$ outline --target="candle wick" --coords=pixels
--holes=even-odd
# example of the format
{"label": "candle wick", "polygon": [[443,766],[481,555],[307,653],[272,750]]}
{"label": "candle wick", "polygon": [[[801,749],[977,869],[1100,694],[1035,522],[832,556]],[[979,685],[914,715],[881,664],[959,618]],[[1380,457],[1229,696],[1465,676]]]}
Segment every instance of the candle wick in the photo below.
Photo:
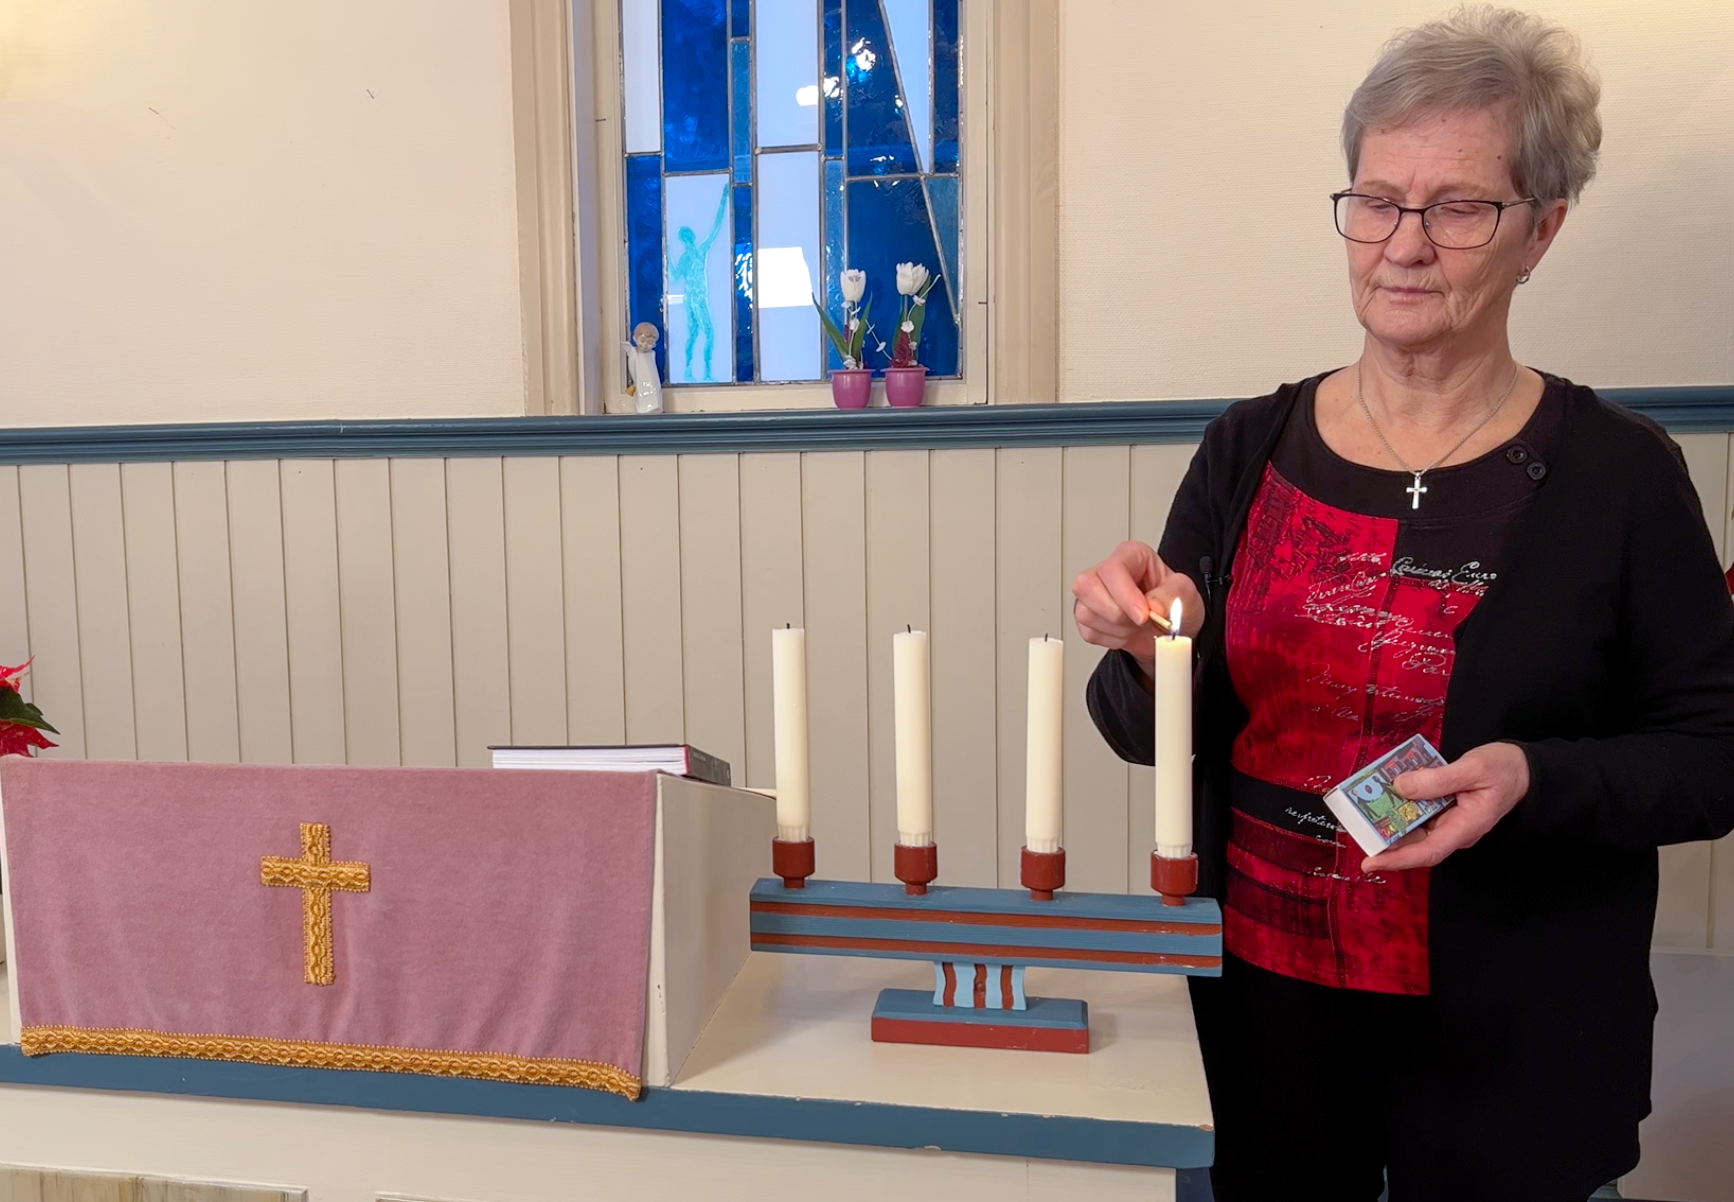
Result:
{"label": "candle wick", "polygon": [[906,623],[906,632],[912,633],[912,625]]}
{"label": "candle wick", "polygon": [[785,625],[785,629],[792,629],[792,623],[786,622]]}

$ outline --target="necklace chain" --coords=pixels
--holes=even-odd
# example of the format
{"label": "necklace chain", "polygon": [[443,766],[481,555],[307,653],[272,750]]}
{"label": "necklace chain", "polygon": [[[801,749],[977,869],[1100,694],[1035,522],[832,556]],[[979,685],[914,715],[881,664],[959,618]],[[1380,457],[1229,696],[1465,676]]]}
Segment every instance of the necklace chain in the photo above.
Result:
{"label": "necklace chain", "polygon": [[1404,491],[1412,496],[1412,509],[1419,509],[1421,494],[1428,491],[1421,482],[1424,475],[1449,459],[1477,433],[1487,425],[1502,408],[1514,390],[1519,371],[1515,364],[1510,382],[1501,397],[1476,424],[1454,445],[1425,468],[1417,469],[1412,467],[1399,455],[1374,418],[1363,394],[1361,364],[1356,362],[1356,399],[1370,426],[1389,455],[1402,469],[1413,477],[1413,485]]}

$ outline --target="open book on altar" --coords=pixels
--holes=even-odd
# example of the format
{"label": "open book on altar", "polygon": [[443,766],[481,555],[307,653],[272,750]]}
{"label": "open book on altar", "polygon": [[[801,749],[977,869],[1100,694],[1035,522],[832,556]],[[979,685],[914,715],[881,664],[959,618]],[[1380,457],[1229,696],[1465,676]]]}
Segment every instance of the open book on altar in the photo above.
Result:
{"label": "open book on altar", "polygon": [[0,757],[0,853],[13,1027],[27,1056],[64,1052],[181,1057],[585,1086],[636,1097],[643,1085],[669,1085],[749,953],[745,897],[760,874],[774,828],[773,803],[763,796],[658,773],[590,772],[574,777],[491,769],[356,768],[41,760]]}

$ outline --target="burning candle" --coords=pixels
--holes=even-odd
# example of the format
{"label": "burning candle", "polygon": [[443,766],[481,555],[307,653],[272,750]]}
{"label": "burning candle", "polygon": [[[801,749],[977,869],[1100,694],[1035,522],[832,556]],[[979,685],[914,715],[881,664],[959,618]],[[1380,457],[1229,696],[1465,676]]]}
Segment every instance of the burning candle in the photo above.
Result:
{"label": "burning candle", "polygon": [[796,843],[810,838],[810,810],[805,629],[787,628],[772,630],[773,702],[776,779],[776,815],[779,839]]}
{"label": "burning candle", "polygon": [[1030,639],[1028,659],[1026,764],[1026,846],[1033,852],[1052,853],[1060,850],[1062,837],[1064,642],[1044,636]]}
{"label": "burning candle", "polygon": [[1177,860],[1192,854],[1192,640],[1179,635],[1183,615],[1179,599],[1174,600],[1169,615],[1169,635],[1154,639],[1155,779],[1155,825],[1158,856]]}
{"label": "burning candle", "polygon": [[894,635],[894,689],[898,843],[914,848],[933,844],[928,635],[911,629]]}

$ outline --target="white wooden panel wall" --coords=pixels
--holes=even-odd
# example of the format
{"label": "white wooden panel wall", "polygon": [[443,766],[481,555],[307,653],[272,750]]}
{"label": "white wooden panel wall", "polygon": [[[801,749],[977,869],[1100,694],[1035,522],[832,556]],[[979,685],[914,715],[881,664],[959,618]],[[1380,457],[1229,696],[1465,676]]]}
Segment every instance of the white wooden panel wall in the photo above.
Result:
{"label": "white wooden panel wall", "polygon": [[[1192,450],[1186,446],[431,460],[253,461],[0,468],[0,664],[37,658],[26,689],[63,733],[54,756],[433,765],[486,764],[488,743],[689,740],[731,761],[738,783],[772,785],[769,629],[786,622],[808,628],[815,827],[822,875],[889,880],[894,821],[890,634],[909,624],[932,632],[936,816],[943,880],[1015,885],[1021,841],[1027,639],[1049,632],[1067,639],[1066,836],[1070,882],[1083,889],[1147,891],[1151,773],[1119,763],[1095,736],[1081,690],[1098,657],[1071,629],[1068,580],[1127,536],[1155,542]],[[1658,944],[1734,950],[1734,842],[1664,849]],[[1728,435],[1681,436],[1720,555],[1734,545]]]}

